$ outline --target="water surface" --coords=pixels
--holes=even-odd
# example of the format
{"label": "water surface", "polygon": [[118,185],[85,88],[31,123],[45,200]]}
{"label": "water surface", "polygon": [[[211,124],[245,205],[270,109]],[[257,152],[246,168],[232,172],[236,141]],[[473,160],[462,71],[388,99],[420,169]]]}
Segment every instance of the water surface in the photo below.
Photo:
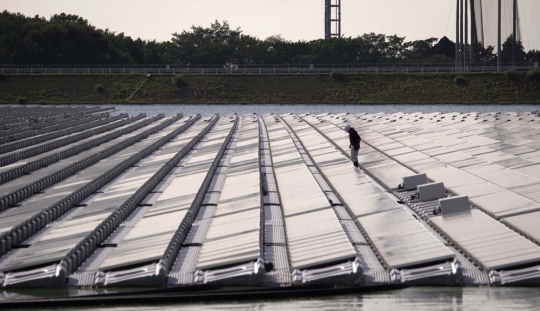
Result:
{"label": "water surface", "polygon": [[215,113],[219,113],[220,115],[232,113],[246,114],[253,113],[263,114],[272,113],[278,114],[293,113],[297,114],[310,112],[315,114],[328,113],[340,113],[347,112],[355,114],[360,113],[379,113],[377,112],[392,113],[402,112],[407,113],[414,113],[421,112],[426,113],[439,112],[443,113],[456,112],[468,113],[473,112],[517,112],[524,113],[539,110],[540,106],[536,105],[341,105],[336,104],[332,105],[122,105],[114,106],[122,113],[128,113],[132,115],[139,113],[145,113],[148,115],[153,115],[161,113],[171,115],[182,112],[185,116],[196,113],[200,113],[203,115],[209,115]]}
{"label": "water surface", "polygon": [[[86,308],[82,307],[75,308],[72,310],[112,310],[123,311],[134,310],[138,311],[145,310],[192,310],[196,311],[209,310],[253,310],[257,311],[268,310],[372,310],[421,311],[452,310],[540,310],[540,288],[500,288],[486,287],[448,288],[426,287],[415,287],[406,289],[363,294],[316,298],[272,300],[264,300],[244,302],[216,302],[208,301],[199,303],[179,304],[149,305],[108,307],[106,306]],[[60,310],[58,309],[32,309],[36,310]]]}

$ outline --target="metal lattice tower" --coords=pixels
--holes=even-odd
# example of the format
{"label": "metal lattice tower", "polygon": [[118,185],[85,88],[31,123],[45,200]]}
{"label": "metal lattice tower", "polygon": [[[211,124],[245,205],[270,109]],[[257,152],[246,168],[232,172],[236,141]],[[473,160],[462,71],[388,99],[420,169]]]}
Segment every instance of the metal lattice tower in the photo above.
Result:
{"label": "metal lattice tower", "polygon": [[341,37],[341,0],[325,0],[325,38],[336,37]]}

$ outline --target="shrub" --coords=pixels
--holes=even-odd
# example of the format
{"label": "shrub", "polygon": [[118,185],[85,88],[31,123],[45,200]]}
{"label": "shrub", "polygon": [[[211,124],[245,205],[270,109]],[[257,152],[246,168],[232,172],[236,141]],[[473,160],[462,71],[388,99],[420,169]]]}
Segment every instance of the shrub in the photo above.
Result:
{"label": "shrub", "polygon": [[99,93],[103,93],[105,92],[105,88],[100,84],[96,84],[98,85],[95,85],[95,91]]}
{"label": "shrub", "polygon": [[6,75],[2,74],[0,74],[0,81],[7,81],[8,80]]}
{"label": "shrub", "polygon": [[540,81],[540,70],[533,70],[528,73],[527,78],[532,81]]}
{"label": "shrub", "polygon": [[346,74],[341,71],[334,71],[330,73],[331,80],[335,82],[346,82],[348,78]]}
{"label": "shrub", "polygon": [[188,86],[188,84],[184,76],[180,75],[177,75],[172,78],[172,81],[176,88],[182,88]]}
{"label": "shrub", "polygon": [[468,86],[468,81],[464,76],[460,75],[459,75],[454,78],[454,84],[458,86]]}
{"label": "shrub", "polygon": [[509,70],[504,73],[507,81],[519,81],[521,75],[514,70]]}
{"label": "shrub", "polygon": [[28,103],[28,99],[27,98],[23,96],[19,96],[18,98],[17,96],[17,104],[23,105]]}

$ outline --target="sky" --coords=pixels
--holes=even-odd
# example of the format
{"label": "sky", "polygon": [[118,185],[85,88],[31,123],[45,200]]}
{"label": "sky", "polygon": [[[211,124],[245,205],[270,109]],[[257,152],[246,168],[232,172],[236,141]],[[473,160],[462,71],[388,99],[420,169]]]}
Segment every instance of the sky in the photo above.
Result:
{"label": "sky", "polygon": [[[188,30],[192,25],[208,27],[215,19],[220,21],[227,20],[232,27],[241,27],[245,34],[256,36],[262,39],[278,34],[289,40],[310,40],[324,37],[324,0],[84,0],[0,0],[0,10],[23,13],[28,16],[40,15],[49,18],[51,15],[64,12],[81,16],[97,27],[123,33],[130,36],[148,40],[167,41],[171,39],[173,33]],[[371,32],[403,36],[410,40],[448,36],[451,40],[455,40],[455,0],[342,0],[342,34],[346,36],[356,36]],[[519,0],[522,26],[522,40],[526,49],[540,49],[540,0]],[[497,0],[483,0],[489,5],[496,5]]]}

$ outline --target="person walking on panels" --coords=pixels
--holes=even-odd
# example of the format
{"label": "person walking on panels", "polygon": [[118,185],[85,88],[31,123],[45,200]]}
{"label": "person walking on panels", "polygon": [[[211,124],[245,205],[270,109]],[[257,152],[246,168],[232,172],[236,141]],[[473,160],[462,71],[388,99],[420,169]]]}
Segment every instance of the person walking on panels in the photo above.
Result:
{"label": "person walking on panels", "polygon": [[360,136],[354,128],[349,124],[348,123],[345,127],[345,131],[350,134],[349,135],[350,144],[349,148],[351,149],[351,159],[353,162],[355,167],[359,168],[358,158],[358,154],[360,147],[361,138]]}

